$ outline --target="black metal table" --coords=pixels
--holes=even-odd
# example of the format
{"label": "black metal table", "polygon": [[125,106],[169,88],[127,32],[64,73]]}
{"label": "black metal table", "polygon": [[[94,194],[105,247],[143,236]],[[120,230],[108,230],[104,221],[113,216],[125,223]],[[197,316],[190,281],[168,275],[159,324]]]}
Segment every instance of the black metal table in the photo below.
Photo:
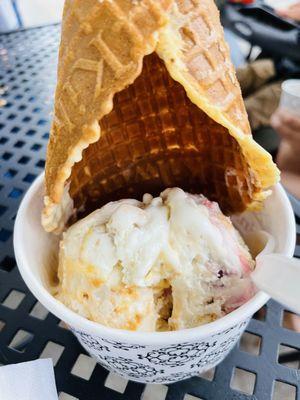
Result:
{"label": "black metal table", "polygon": [[[60,400],[104,400],[108,399],[129,400],[141,399],[146,400],[217,400],[230,399],[289,400],[300,399],[300,383],[299,360],[300,334],[291,329],[291,318],[300,326],[300,318],[283,309],[279,304],[271,301],[252,320],[240,342],[225,361],[214,370],[201,376],[168,386],[161,385],[153,386],[128,382],[109,373],[87,356],[71,332],[67,330],[59,320],[44,309],[27,289],[19,274],[15,263],[12,244],[13,225],[18,206],[25,191],[38,174],[43,171],[46,146],[48,138],[55,81],[59,26],[49,26],[0,36],[0,216],[0,364],[6,364],[22,362],[42,357],[52,357],[55,368],[56,381]],[[296,250],[300,256],[299,243]]]}

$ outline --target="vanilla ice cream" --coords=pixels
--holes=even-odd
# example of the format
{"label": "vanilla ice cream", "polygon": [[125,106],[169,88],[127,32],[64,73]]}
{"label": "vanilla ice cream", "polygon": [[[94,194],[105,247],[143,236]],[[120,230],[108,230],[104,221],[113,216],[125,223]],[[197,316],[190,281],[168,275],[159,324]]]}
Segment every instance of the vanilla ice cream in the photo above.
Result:
{"label": "vanilla ice cream", "polygon": [[144,195],[143,202],[132,200],[124,200],[110,203],[70,227],[64,234],[60,244],[59,265],[58,273],[59,283],[55,295],[67,306],[84,317],[108,326],[122,329],[146,331],[167,330],[174,330],[194,327],[214,320],[235,309],[249,299],[255,292],[249,276],[255,264],[241,237],[228,218],[223,215],[216,203],[211,202],[201,195],[191,195],[178,188],[166,189],[159,197],[155,198],[148,194]]}

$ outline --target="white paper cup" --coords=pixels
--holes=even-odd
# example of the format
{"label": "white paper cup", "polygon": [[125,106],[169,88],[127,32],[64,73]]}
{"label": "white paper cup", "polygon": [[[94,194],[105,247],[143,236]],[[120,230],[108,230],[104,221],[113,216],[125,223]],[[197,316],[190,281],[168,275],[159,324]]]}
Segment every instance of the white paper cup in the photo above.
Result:
{"label": "white paper cup", "polygon": [[287,80],[282,83],[282,92],[280,102],[280,107],[285,109],[291,113],[295,115],[300,117],[300,79],[289,79],[291,80]]}
{"label": "white paper cup", "polygon": [[[27,285],[39,301],[51,312],[70,326],[73,332],[87,352],[106,368],[126,378],[140,382],[161,383],[170,383],[196,375],[209,369],[221,362],[234,346],[247,325],[251,316],[265,304],[269,298],[265,293],[259,292],[244,305],[217,321],[195,328],[171,332],[160,332],[146,333],[121,330],[106,327],[86,319],[67,308],[49,293],[49,275],[56,263],[58,242],[54,235],[48,234],[42,228],[40,218],[43,200],[43,176],[41,175],[32,185],[21,203],[16,220],[14,234],[14,246],[17,263],[22,276]],[[264,209],[258,213],[247,213],[235,218],[241,232],[249,232],[259,228],[272,234],[276,241],[276,252],[292,256],[294,251],[296,235],[294,216],[289,200],[281,186],[277,184],[271,197],[267,199]]]}

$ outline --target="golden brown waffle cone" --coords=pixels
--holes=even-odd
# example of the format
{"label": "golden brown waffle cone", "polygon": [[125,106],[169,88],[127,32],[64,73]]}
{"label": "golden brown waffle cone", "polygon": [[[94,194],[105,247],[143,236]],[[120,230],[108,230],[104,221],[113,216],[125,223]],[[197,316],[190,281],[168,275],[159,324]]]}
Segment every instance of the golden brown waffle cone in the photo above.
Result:
{"label": "golden brown waffle cone", "polygon": [[46,168],[46,193],[43,225],[47,231],[61,231],[72,210],[72,200],[76,209],[88,212],[106,202],[124,197],[139,197],[146,191],[154,194],[167,187],[179,186],[189,191],[200,192],[219,202],[224,211],[235,212],[255,207],[265,198],[267,189],[277,181],[279,174],[269,155],[253,141],[240,90],[224,39],[218,13],[213,0],[157,1],[111,1],[66,1],[64,15],[54,119],[48,150]]}

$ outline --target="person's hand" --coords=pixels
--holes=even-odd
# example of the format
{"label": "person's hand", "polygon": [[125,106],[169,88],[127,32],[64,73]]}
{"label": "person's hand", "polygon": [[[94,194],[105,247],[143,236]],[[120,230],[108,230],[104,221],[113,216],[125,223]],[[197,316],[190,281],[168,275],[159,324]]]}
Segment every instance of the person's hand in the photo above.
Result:
{"label": "person's hand", "polygon": [[286,18],[292,19],[300,22],[300,1],[292,5],[285,9],[277,9],[276,12],[279,16]]}
{"label": "person's hand", "polygon": [[297,148],[300,148],[300,115],[297,117],[289,113],[288,110],[282,108],[278,108],[272,116],[271,119],[271,125],[280,135],[283,140],[288,142]]}
{"label": "person's hand", "polygon": [[[281,137],[281,141],[276,161],[279,167],[282,171],[282,178],[283,182],[288,189],[298,197],[300,198],[300,156],[299,158],[300,150],[300,115],[298,117],[291,114],[285,109],[279,107],[271,117],[271,126],[278,132]],[[292,185],[296,185],[295,189]]]}

